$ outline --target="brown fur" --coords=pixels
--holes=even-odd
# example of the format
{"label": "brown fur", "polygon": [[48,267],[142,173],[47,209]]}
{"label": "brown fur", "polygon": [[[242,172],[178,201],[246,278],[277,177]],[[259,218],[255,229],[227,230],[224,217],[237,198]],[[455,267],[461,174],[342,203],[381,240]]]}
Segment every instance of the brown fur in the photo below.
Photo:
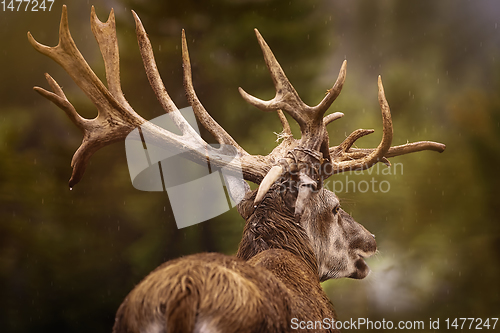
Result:
{"label": "brown fur", "polygon": [[[333,306],[321,287],[320,281],[333,277],[351,276],[361,278],[366,275],[366,266],[360,265],[358,253],[368,256],[376,250],[376,243],[371,235],[342,210],[334,210],[339,201],[331,191],[323,190],[313,194],[301,219],[297,220],[293,213],[296,193],[274,185],[257,208],[253,206],[254,192],[248,193],[238,208],[240,213],[247,221],[236,258],[214,253],[197,254],[166,262],[148,275],[128,296],[119,308],[113,332],[117,333],[136,332],[148,333],[159,332],[222,332],[226,333],[291,332],[292,317],[301,321],[321,321],[325,318],[337,318]],[[333,248],[334,253],[326,253]],[[336,332],[332,329],[326,332]]]}

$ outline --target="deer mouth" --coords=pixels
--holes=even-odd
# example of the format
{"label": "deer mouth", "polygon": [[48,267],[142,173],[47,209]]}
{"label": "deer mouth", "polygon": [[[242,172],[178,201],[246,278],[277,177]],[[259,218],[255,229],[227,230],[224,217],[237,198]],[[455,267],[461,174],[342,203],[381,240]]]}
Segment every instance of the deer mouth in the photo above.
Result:
{"label": "deer mouth", "polygon": [[365,255],[358,254],[358,259],[356,259],[354,263],[355,269],[355,270],[349,277],[349,278],[358,279],[364,279],[370,272],[371,271],[364,259],[369,256],[363,256]]}
{"label": "deer mouth", "polygon": [[365,259],[370,257],[376,253],[376,244],[374,240],[369,243],[369,247],[363,250],[357,250],[360,251],[356,253],[357,257],[354,263],[355,269],[355,273],[351,274],[350,278],[358,279],[362,279],[366,277],[371,271],[368,265],[365,260]]}
{"label": "deer mouth", "polygon": [[369,273],[370,275],[370,268],[366,262],[365,259],[370,257],[375,253],[373,252],[364,252],[362,253],[357,253],[357,257],[354,262],[354,271],[350,276],[349,274],[349,278],[354,279],[359,279],[357,280],[363,279],[368,276]]}

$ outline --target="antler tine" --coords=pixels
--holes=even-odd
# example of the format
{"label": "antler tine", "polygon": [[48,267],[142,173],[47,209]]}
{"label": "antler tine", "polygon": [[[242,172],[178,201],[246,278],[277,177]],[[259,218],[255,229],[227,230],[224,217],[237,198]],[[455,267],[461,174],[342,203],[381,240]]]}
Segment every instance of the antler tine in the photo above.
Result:
{"label": "antler tine", "polygon": [[257,29],[254,29],[260,46],[262,50],[265,61],[276,89],[276,95],[271,101],[264,101],[246,93],[240,86],[239,91],[243,98],[249,103],[262,110],[267,112],[281,109],[289,114],[298,122],[301,127],[306,124],[306,116],[299,111],[307,109],[307,105],[304,104],[289,81],[277,60],[262,36]]}
{"label": "antler tine", "polygon": [[39,87],[34,87],[33,89],[44,97],[50,100],[65,112],[73,123],[84,132],[85,132],[86,123],[90,121],[80,116],[73,106],[69,101],[65,95],[62,89],[54,79],[47,73],[45,73],[46,79],[54,92],[51,92]]}
{"label": "antler tine", "polygon": [[362,129],[357,129],[350,134],[340,145],[336,147],[337,151],[346,152],[350,149],[355,142],[357,140],[362,137],[370,134],[374,132],[374,130]]}
{"label": "antler tine", "polygon": [[184,135],[195,136],[199,136],[184,118],[170,97],[163,83],[157,67],[151,43],[138,15],[132,9],[132,13],[136,24],[136,32],[140,51],[147,77],[154,92],[164,111],[171,116],[171,118]]}
{"label": "antler tine", "polygon": [[[85,134],[81,145],[75,153],[71,163],[73,171],[69,184],[70,188],[78,183],[82,177],[89,159],[95,151],[104,146],[122,139],[134,128],[144,123],[144,119],[137,115],[127,103],[122,103],[118,101],[124,98],[117,83],[119,73],[114,65],[106,64],[106,73],[115,94],[109,91],[94,73],[77,48],[70,34],[66,6],[63,5],[59,33],[59,41],[56,47],[51,47],[38,43],[28,31],[28,38],[32,46],[38,51],[56,61],[70,76],[73,80],[95,105],[98,111],[98,116],[93,119],[83,119],[67,99],[59,85],[47,73],[46,77],[54,93],[45,90],[39,87],[34,87],[35,91],[50,100],[65,111],[70,118]],[[117,49],[116,38],[104,39],[99,29],[95,29],[95,34],[103,55],[109,50]],[[107,23],[103,24],[102,29],[111,36],[116,35],[112,13]],[[98,21],[94,13],[91,17],[91,25],[96,25]],[[118,56],[108,61],[118,61]]]}
{"label": "antler tine", "polygon": [[291,138],[293,137],[290,126],[287,119],[282,110],[278,109],[277,112],[279,119],[283,127],[281,135],[281,137],[285,138]]}
{"label": "antler tine", "polygon": [[274,111],[280,109],[291,115],[298,123],[303,133],[307,131],[306,127],[313,126],[318,126],[317,123],[320,118],[326,111],[339,94],[345,81],[346,67],[347,62],[344,61],[340,71],[339,76],[333,87],[329,89],[326,96],[318,105],[311,107],[305,104],[300,98],[298,94],[289,81],[280,65],[266,42],[257,29],[255,29],[256,35],[264,56],[265,61],[275,86],[276,94],[274,98],[268,101],[261,100],[247,93],[240,87],[239,90],[241,95],[247,102],[264,111]]}
{"label": "antler tine", "polygon": [[382,139],[378,146],[367,154],[354,159],[345,160],[345,155],[346,153],[354,143],[358,139],[373,132],[373,130],[357,130],[352,133],[338,146],[334,150],[331,155],[332,163],[332,173],[334,174],[349,170],[363,170],[369,168],[380,161],[386,161],[384,156],[390,148],[392,142],[393,130],[390,109],[386,99],[381,77],[379,75],[378,80],[378,97],[383,120],[383,132]]}
{"label": "antler tine", "polygon": [[340,112],[336,112],[331,114],[330,114],[324,117],[323,120],[324,125],[326,126],[332,122],[343,117],[344,115],[344,114]]}
{"label": "antler tine", "polygon": [[[117,107],[114,105],[110,105],[110,99],[116,102],[109,93],[105,87],[88,65],[76,46],[71,36],[68,23],[67,9],[64,4],[62,11],[59,33],[59,42],[57,46],[51,47],[38,43],[28,31],[28,38],[33,47],[42,54],[46,55],[54,60],[66,70],[74,81],[86,94],[97,107],[100,113],[106,113],[110,107]],[[96,97],[103,94],[108,95],[105,100]]]}
{"label": "antler tine", "polygon": [[381,142],[377,148],[373,149],[367,149],[351,148],[355,141],[364,136],[373,133],[373,130],[359,129],[353,132],[339,145],[329,149],[333,167],[330,174],[340,173],[345,171],[360,170],[368,169],[379,161],[390,167],[389,158],[415,152],[427,150],[442,152],[445,150],[446,146],[440,143],[429,141],[422,141],[391,147],[390,146],[392,139],[392,122],[389,107],[386,100],[380,75],[378,80],[379,92],[379,102],[381,106],[383,118],[383,137]]}
{"label": "antler tine", "polygon": [[130,111],[134,111],[125,98],[121,88],[119,62],[119,52],[116,32],[116,28],[114,10],[111,9],[108,19],[105,23],[99,20],[95,12],[94,6],[91,7],[91,29],[98,43],[105,65],[106,79],[110,93],[116,98],[119,103]]}
{"label": "antler tine", "polygon": [[[312,108],[314,113],[317,113],[323,115],[340,94],[343,87],[345,81],[346,75],[347,60],[344,60],[340,69],[338,77],[332,88],[327,90],[327,94],[320,103],[316,106]],[[343,116],[343,115],[338,115],[333,119],[328,122],[330,122],[339,118]],[[337,113],[340,114],[342,113]]]}
{"label": "antler tine", "polygon": [[[140,19],[136,13],[132,11],[136,24],[136,30],[139,46],[147,77],[154,92],[158,100],[164,109],[171,117],[174,122],[183,134],[184,144],[188,144],[191,150],[195,150],[199,152],[203,149],[207,151],[211,151],[211,154],[216,154],[216,150],[206,144],[196,131],[191,127],[181,114],[167,93],[155,62],[153,51],[150,41]],[[182,41],[183,47],[184,82],[186,86],[186,93],[190,103],[191,103],[198,119],[217,139],[221,143],[232,145],[240,152],[241,170],[245,179],[258,183],[263,179],[269,167],[265,157],[250,155],[231,138],[228,133],[223,130],[207,112],[201,104],[194,91],[191,78],[191,71],[188,51],[184,32]],[[211,159],[211,163],[217,165],[220,161]],[[228,171],[232,168],[232,165],[225,166]],[[194,159],[203,159],[203,156],[198,156]],[[150,133],[154,135],[157,133]]]}
{"label": "antler tine", "polygon": [[[419,141],[417,142],[409,143],[402,145],[394,146],[390,148],[384,156],[384,158],[390,158],[407,154],[416,152],[425,151],[435,151],[441,153],[445,150],[446,146],[444,144],[431,141]],[[345,152],[342,156],[338,155],[339,146],[331,147],[330,152],[332,156],[337,156],[338,160],[346,161],[356,159],[368,155],[374,151],[374,149],[352,148]]]}
{"label": "antler tine", "polygon": [[445,150],[446,146],[445,144],[435,142],[431,141],[418,141],[420,142],[409,143],[402,145],[391,147],[386,154],[387,158],[398,156],[410,153],[422,151],[426,150],[435,151],[441,153]]}
{"label": "antler tine", "polygon": [[182,55],[183,61],[184,85],[186,96],[197,118],[205,129],[207,129],[211,135],[212,134],[219,144],[231,145],[235,147],[241,155],[249,155],[209,114],[204,107],[197,96],[192,81],[191,65],[185,32],[182,28]]}

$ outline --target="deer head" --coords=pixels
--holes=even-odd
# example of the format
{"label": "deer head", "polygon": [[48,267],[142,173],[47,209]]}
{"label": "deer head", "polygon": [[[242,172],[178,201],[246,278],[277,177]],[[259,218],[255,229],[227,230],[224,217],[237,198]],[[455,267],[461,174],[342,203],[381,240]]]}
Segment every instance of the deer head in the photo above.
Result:
{"label": "deer head", "polygon": [[[182,30],[182,53],[186,96],[198,120],[221,145],[232,145],[237,150],[244,179],[259,184],[258,190],[247,194],[239,206],[240,214],[247,220],[238,256],[246,260],[267,249],[282,248],[305,258],[313,271],[318,272],[320,280],[343,277],[362,278],[370,272],[363,259],[376,251],[374,236],[341,209],[336,195],[323,187],[323,182],[332,175],[346,171],[367,169],[379,162],[389,164],[388,158],[424,150],[444,151],[445,145],[436,142],[424,141],[391,147],[393,131],[390,110],[385,96],[381,78],[378,78],[378,97],[382,115],[383,131],[379,145],[373,149],[352,148],[355,141],[374,130],[357,129],[337,146],[330,146],[327,125],[342,117],[343,113],[324,114],[340,93],[345,80],[347,61],[343,62],[336,82],[318,105],[311,107],[303,102],[289,81],[275,57],[259,32],[255,30],[263,55],[276,89],[276,95],[271,101],[263,101],[250,95],[240,88],[241,95],[249,103],[266,112],[276,112],[283,126],[282,142],[267,156],[250,155],[209,115],[196,95],[192,82],[191,68],[185,34]],[[48,56],[61,65],[98,109],[98,117],[84,120],[77,112],[54,79],[46,74],[52,92],[39,87],[33,89],[60,107],[83,133],[83,142],[74,155],[71,163],[73,171],[69,184],[71,188],[81,180],[88,162],[93,153],[104,146],[125,138],[129,132],[139,126],[159,143],[178,146],[190,152],[192,160],[219,166],[220,160],[209,158],[220,152],[203,140],[182,116],[165,89],[156,65],[150,41],[138,16],[132,11],[136,24],[136,32],[146,74],[160,104],[183,134],[176,135],[147,121],[137,114],[126,100],[121,89],[119,71],[119,55],[113,10],[105,24],[97,18],[93,6],[91,13],[91,26],[100,48],[105,64],[107,87],[98,79],[77,48],[69,31],[66,6],[63,6],[58,46],[50,47],[39,44],[28,31],[28,39],[36,50]],[[301,135],[300,140],[293,137],[284,111],[299,124]],[[224,168],[234,170],[240,167],[230,163]]]}

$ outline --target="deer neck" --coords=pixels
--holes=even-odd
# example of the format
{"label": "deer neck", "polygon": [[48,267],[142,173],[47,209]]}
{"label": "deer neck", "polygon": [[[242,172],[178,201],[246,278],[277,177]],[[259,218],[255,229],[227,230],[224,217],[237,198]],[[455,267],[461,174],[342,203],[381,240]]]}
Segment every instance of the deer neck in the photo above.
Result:
{"label": "deer neck", "polygon": [[237,257],[247,261],[258,255],[261,257],[265,255],[273,255],[277,252],[267,250],[283,250],[290,254],[299,258],[308,271],[317,277],[318,275],[318,266],[316,257],[307,234],[303,227],[295,220],[293,209],[288,207],[286,198],[278,191],[271,191],[269,195],[261,202],[256,209],[253,205],[253,199],[255,194],[252,195],[239,206],[240,213],[246,220],[245,226],[237,254]]}

